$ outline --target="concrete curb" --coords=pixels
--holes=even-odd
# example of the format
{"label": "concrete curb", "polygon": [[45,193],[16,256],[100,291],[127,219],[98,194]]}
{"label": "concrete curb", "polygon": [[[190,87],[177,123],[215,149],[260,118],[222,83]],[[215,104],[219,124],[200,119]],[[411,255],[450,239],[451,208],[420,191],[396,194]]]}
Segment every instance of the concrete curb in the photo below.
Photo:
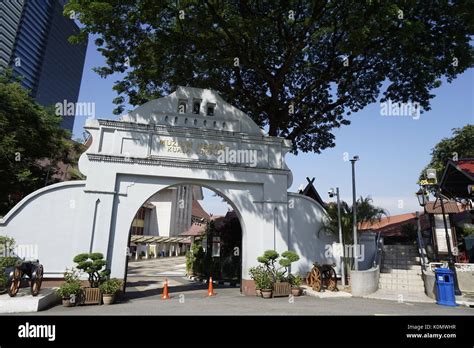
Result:
{"label": "concrete curb", "polygon": [[344,291],[328,291],[318,292],[313,290],[308,286],[304,285],[300,287],[303,289],[303,294],[308,296],[317,297],[322,299],[329,298],[351,298],[352,294],[349,293]]}

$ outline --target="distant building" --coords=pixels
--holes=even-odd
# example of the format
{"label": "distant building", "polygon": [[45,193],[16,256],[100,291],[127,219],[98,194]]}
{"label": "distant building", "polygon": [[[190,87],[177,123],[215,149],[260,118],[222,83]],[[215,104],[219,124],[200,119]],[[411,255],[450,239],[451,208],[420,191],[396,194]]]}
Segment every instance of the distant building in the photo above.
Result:
{"label": "distant building", "polygon": [[182,186],[172,187],[162,190],[149,198],[145,204],[139,210],[132,224],[131,231],[131,235],[139,235],[172,237],[177,236],[191,227],[193,216],[205,214],[204,218],[210,216],[203,210],[198,201],[203,199],[202,188],[198,186],[186,185],[180,185]]}
{"label": "distant building", "polygon": [[[67,0],[44,0],[40,1],[14,0],[0,1],[0,17],[2,28],[0,35],[0,66],[1,70],[11,67],[16,76],[20,76],[23,87],[29,89],[32,97],[40,104],[44,106],[49,106],[64,102],[76,104],[78,98],[87,46],[86,44],[73,45],[67,41],[70,36],[78,33],[79,29],[73,20],[63,15],[63,7]],[[64,116],[61,126],[65,129],[72,131],[74,124],[75,115]]]}
{"label": "distant building", "polygon": [[202,187],[190,185],[182,185],[162,190],[152,196],[144,203],[135,216],[130,229],[131,239],[130,247],[132,252],[136,257],[144,253],[147,257],[151,254],[155,257],[159,255],[164,256],[175,256],[184,254],[189,249],[192,239],[189,235],[183,236],[182,233],[188,230],[202,220],[209,220],[210,216],[204,211],[198,201],[203,199]]}

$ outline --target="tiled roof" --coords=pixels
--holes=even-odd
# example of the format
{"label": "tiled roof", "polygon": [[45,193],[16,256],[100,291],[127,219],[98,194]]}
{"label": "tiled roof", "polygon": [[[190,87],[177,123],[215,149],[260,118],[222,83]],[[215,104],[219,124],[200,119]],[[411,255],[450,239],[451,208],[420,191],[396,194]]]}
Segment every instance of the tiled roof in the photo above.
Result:
{"label": "tiled roof", "polygon": [[192,223],[189,229],[178,235],[181,236],[200,236],[204,231],[206,227],[206,224],[194,223]]}
{"label": "tiled roof", "polygon": [[[402,226],[406,224],[416,224],[416,213],[408,213],[392,216],[382,218],[380,222],[376,222],[372,224],[368,223],[364,223],[359,229],[360,232],[369,231],[379,232],[385,237],[395,236],[399,236],[403,235]],[[429,227],[429,222],[427,214],[420,213],[420,221],[421,229],[423,230]]]}
{"label": "tiled roof", "polygon": [[366,222],[359,225],[359,230],[367,230],[371,229],[374,230],[382,228],[388,225],[397,224],[403,222],[407,222],[410,220],[415,219],[416,215],[415,213],[407,213],[405,214],[397,215],[385,217],[380,220],[373,223],[370,223]]}
{"label": "tiled roof", "polygon": [[198,217],[201,218],[210,219],[210,215],[205,211],[197,200],[193,200],[192,203],[192,216]]}
{"label": "tiled roof", "polygon": [[456,163],[458,168],[459,168],[463,171],[466,172],[472,176],[474,176],[474,159],[461,159]]}
{"label": "tiled roof", "polygon": [[[426,212],[432,214],[442,214],[442,209],[441,202],[438,198],[438,200],[430,202],[427,203],[425,207],[426,208]],[[449,201],[443,201],[444,209],[446,214],[454,213],[455,214],[459,213],[461,211],[456,201],[451,200]]]}

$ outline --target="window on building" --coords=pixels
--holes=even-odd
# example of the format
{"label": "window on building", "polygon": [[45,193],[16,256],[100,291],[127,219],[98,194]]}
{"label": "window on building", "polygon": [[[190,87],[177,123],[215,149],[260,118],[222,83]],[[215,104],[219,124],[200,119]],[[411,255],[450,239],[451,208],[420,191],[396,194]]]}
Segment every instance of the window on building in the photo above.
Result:
{"label": "window on building", "polygon": [[193,103],[193,107],[192,112],[195,114],[200,114],[201,100],[197,99],[194,99]]}
{"label": "window on building", "polygon": [[178,103],[178,113],[182,113],[180,114],[186,113],[187,102],[188,101],[184,99],[180,99]]}
{"label": "window on building", "polygon": [[142,207],[141,207],[136,214],[132,223],[131,230],[131,234],[134,235],[143,235],[144,233],[144,224],[146,208]]}
{"label": "window on building", "polygon": [[216,105],[212,103],[208,103],[207,105],[207,109],[206,114],[208,116],[214,116],[215,106]]}

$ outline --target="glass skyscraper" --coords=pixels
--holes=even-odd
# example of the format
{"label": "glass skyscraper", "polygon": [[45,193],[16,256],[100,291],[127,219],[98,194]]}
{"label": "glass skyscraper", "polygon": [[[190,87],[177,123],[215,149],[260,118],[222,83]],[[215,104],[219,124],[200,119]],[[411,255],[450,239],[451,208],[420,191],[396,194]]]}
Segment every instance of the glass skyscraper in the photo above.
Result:
{"label": "glass skyscraper", "polygon": [[[50,106],[59,102],[76,103],[78,99],[87,45],[83,44],[78,45],[67,42],[70,36],[78,33],[79,29],[73,20],[63,15],[63,8],[67,0],[0,0],[0,68],[11,67],[15,75],[19,75],[22,79],[21,84],[30,90],[32,95],[41,105]],[[62,123],[62,127],[72,131],[74,123],[74,116],[65,116]]]}

